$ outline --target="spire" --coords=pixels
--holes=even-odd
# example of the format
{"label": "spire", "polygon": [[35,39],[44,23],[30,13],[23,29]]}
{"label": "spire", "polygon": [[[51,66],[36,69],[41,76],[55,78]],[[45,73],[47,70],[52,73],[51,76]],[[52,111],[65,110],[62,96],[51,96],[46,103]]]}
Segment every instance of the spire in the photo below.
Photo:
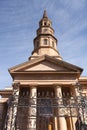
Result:
{"label": "spire", "polygon": [[57,40],[54,35],[54,29],[52,27],[52,23],[50,19],[49,19],[47,15],[46,10],[44,10],[43,16],[41,20],[39,22],[39,27],[36,32],[37,35],[34,40],[34,49],[32,53],[31,59],[36,58],[43,55],[47,55],[60,59],[62,59],[58,51],[57,50]]}
{"label": "spire", "polygon": [[43,18],[48,18],[47,15],[46,10],[44,10]]}

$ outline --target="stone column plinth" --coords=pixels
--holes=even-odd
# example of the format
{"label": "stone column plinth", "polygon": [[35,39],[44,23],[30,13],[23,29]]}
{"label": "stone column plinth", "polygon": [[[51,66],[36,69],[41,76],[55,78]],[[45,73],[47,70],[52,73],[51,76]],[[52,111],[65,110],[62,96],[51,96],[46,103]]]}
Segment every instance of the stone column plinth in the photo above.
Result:
{"label": "stone column plinth", "polygon": [[[62,107],[63,103],[62,98],[62,94],[61,87],[59,86],[55,86],[55,92],[56,98],[58,98],[57,102],[59,106],[60,104]],[[67,125],[65,117],[61,117],[59,116],[58,120],[59,118],[59,123],[58,130],[67,130]],[[62,108],[58,108],[58,116],[59,114],[60,115],[59,110],[60,109]]]}
{"label": "stone column plinth", "polygon": [[36,119],[37,107],[36,109],[37,101],[37,88],[33,86],[30,88],[30,101],[29,114],[29,127],[28,125],[29,130],[36,130]]}
{"label": "stone column plinth", "polygon": [[58,121],[57,117],[54,117],[54,130],[58,130]]}
{"label": "stone column plinth", "polygon": [[12,110],[13,108],[12,113],[12,119],[11,130],[16,130],[16,121],[17,109],[18,105],[19,91],[19,85],[21,84],[17,83],[13,83],[13,103]]}
{"label": "stone column plinth", "polygon": [[48,126],[48,130],[52,130],[52,124],[49,124]]}

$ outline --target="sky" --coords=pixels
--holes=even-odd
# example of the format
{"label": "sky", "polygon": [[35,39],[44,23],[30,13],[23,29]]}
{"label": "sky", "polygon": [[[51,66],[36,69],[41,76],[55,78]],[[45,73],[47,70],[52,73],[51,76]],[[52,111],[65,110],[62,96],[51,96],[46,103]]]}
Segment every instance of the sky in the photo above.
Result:
{"label": "sky", "polygon": [[76,65],[84,69],[82,76],[87,76],[87,0],[0,0],[0,89],[11,86],[12,82],[12,79],[8,71],[8,69],[14,66],[24,62],[27,61],[30,56],[32,51],[33,51],[33,40],[36,36],[36,30],[39,26],[39,22],[43,15],[44,10],[46,10],[49,18],[52,22],[52,26],[55,31],[55,36],[58,40],[58,45],[57,47],[60,53],[63,58],[63,60],[75,65]]}

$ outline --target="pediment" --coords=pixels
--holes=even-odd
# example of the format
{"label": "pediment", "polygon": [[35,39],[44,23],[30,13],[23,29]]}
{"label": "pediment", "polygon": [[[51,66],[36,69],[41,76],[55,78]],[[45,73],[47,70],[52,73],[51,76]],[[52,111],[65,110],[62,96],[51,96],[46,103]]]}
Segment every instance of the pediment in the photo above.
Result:
{"label": "pediment", "polygon": [[71,71],[75,72],[79,71],[81,74],[82,70],[81,68],[66,62],[58,59],[53,58],[49,56],[45,55],[46,56],[42,56],[36,59],[28,61],[19,65],[13,67],[9,69],[10,74],[16,72],[25,72],[40,71],[50,71],[65,72],[73,72]]}
{"label": "pediment", "polygon": [[34,65],[30,67],[25,68],[23,71],[67,71],[67,68],[61,66],[53,63],[46,60],[44,61],[43,61]]}

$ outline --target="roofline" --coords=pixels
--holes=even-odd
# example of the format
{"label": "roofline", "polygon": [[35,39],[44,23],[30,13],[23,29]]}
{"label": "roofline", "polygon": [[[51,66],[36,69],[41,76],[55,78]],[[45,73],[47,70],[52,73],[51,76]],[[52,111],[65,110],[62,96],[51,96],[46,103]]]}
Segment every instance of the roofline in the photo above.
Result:
{"label": "roofline", "polygon": [[[51,60],[51,62],[52,62],[59,65],[59,64],[63,66],[63,64],[66,64],[66,67],[69,66],[71,70],[78,72],[81,74],[83,70],[83,69],[75,65],[73,65],[69,63],[62,60],[57,59],[47,55],[44,55],[38,58],[39,59],[34,59],[31,60],[18,65],[13,67],[9,69],[8,70],[10,74],[13,73],[13,72],[15,68],[15,73],[19,68],[19,66],[21,71],[21,69],[26,67],[25,65],[27,64],[28,67],[28,63],[30,67],[32,65],[36,63],[37,63],[37,60],[39,61],[38,62],[38,63],[43,60],[48,59],[48,61]],[[41,72],[43,72],[42,70]],[[45,72],[46,74],[46,71]],[[56,72],[57,72],[57,71],[56,70]]]}

